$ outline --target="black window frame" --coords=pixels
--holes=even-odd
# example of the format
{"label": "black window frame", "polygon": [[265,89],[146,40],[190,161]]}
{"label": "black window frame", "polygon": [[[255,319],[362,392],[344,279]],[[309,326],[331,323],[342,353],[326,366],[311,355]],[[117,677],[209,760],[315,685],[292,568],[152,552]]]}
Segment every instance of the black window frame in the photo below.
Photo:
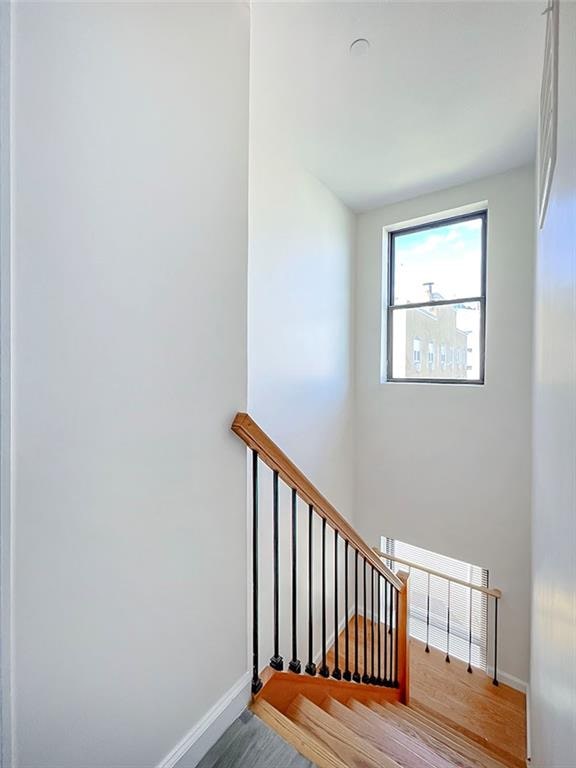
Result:
{"label": "black window frame", "polygon": [[[486,273],[488,212],[486,208],[473,212],[444,218],[418,225],[388,231],[387,283],[386,314],[387,327],[386,340],[386,381],[393,383],[415,383],[481,385],[485,385],[486,351]],[[474,219],[482,220],[481,235],[481,295],[469,297],[403,304],[394,304],[395,238],[399,236],[425,230],[429,230]],[[479,369],[479,377],[475,379],[408,377],[394,377],[392,369],[393,359],[393,313],[397,310],[415,309],[430,306],[440,306],[469,303],[479,303],[480,308]]]}

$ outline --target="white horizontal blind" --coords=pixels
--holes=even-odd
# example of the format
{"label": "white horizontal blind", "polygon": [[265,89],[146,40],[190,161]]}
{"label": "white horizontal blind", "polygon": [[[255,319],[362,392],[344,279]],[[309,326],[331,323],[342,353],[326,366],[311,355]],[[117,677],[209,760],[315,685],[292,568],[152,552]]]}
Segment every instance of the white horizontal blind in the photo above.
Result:
{"label": "white horizontal blind", "polygon": [[557,102],[558,80],[558,4],[557,0],[549,0],[547,10],[547,21],[545,41],[544,61],[540,99],[538,163],[539,219],[539,228],[543,227],[556,162],[557,140]]}
{"label": "white horizontal blind", "polygon": [[[487,597],[482,593],[454,583],[450,583],[450,635],[449,654],[468,663],[470,657],[472,665],[487,670]],[[425,644],[427,632],[427,604],[428,586],[430,591],[429,645],[447,652],[448,581],[412,567],[409,580],[410,634]],[[387,537],[382,537],[381,547],[382,551],[446,575],[481,586],[488,587],[488,571],[484,568]],[[394,572],[407,569],[406,567],[389,560],[388,564]],[[471,649],[469,644],[470,619],[472,631]]]}

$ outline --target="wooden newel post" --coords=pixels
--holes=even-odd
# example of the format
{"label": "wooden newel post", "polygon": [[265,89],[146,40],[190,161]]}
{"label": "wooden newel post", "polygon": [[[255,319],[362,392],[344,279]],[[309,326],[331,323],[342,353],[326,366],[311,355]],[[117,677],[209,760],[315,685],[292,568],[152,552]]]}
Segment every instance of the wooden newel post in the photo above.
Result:
{"label": "wooden newel post", "polygon": [[409,573],[400,571],[397,575],[403,584],[398,596],[398,614],[397,618],[398,626],[398,681],[400,692],[401,702],[404,704],[409,704],[409,667],[410,663],[409,654],[409,633],[408,618],[409,614],[408,603],[408,583]]}

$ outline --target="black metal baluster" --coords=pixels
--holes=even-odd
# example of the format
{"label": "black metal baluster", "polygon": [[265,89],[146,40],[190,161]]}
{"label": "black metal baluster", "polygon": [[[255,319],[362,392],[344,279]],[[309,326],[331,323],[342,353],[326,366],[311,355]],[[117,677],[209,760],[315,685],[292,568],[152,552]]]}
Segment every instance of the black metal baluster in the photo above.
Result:
{"label": "black metal baluster", "polygon": [[498,634],[498,610],[499,598],[496,597],[495,600],[494,635],[494,676],[492,681],[495,686],[499,686],[499,682],[497,678],[497,656]]}
{"label": "black metal baluster", "polygon": [[384,623],[383,627],[384,637],[384,652],[383,667],[382,684],[387,686],[388,682],[387,674],[388,666],[388,655],[389,635],[387,623],[388,605],[388,594],[389,584],[386,579],[384,582]]}
{"label": "black metal baluster", "polygon": [[450,664],[449,648],[450,650],[450,605],[451,587],[451,583],[452,582],[448,581],[447,609],[447,649],[445,661]]}
{"label": "black metal baluster", "polygon": [[313,660],[313,505],[309,504],[308,535],[308,662],[305,669],[306,673],[313,676],[316,675],[316,666]]}
{"label": "black metal baluster", "polygon": [[355,658],[354,665],[354,672],[351,678],[356,682],[360,682],[360,678],[358,662],[358,648],[359,644],[358,631],[358,559],[359,555],[358,550],[355,550],[355,618],[354,616],[355,624],[354,653]]}
{"label": "black metal baluster", "polygon": [[399,662],[398,645],[398,634],[399,630],[398,619],[399,591],[395,589],[395,621],[394,644],[394,686],[398,688],[398,666]]}
{"label": "black metal baluster", "polygon": [[349,682],[352,678],[352,674],[349,667],[349,581],[348,577],[349,559],[349,544],[347,540],[345,543],[345,551],[344,555],[345,559],[345,568],[344,572],[345,584],[345,668],[343,674],[343,678]]}
{"label": "black metal baluster", "polygon": [[289,664],[289,670],[297,674],[301,673],[301,663],[297,657],[297,494],[295,489],[292,489],[292,513],[291,524],[292,546],[292,645],[292,658]]}
{"label": "black metal baluster", "polygon": [[258,692],[262,687],[263,683],[259,676],[259,581],[258,558],[258,456],[257,450],[253,450],[252,455],[252,502],[253,506],[252,529],[253,540],[252,545],[252,572],[253,594],[253,670],[251,687],[254,694]]}
{"label": "black metal baluster", "polygon": [[329,677],[329,669],[326,663],[327,648],[326,647],[326,519],[323,517],[322,524],[322,664],[318,674],[324,677]]}
{"label": "black metal baluster", "polygon": [[390,667],[388,679],[390,685],[393,685],[394,655],[393,619],[394,595],[397,594],[397,590],[390,584],[389,607],[388,630],[390,644],[389,651],[389,661]]}
{"label": "black metal baluster", "polygon": [[430,573],[428,573],[427,580],[427,606],[426,629],[426,641],[425,652],[430,654],[429,641],[429,637],[430,615]]}
{"label": "black metal baluster", "polygon": [[364,670],[362,678],[362,683],[369,683],[370,677],[368,673],[367,634],[367,562],[365,556],[363,559],[363,593],[364,615],[363,628],[364,626],[363,649],[363,668]]}
{"label": "black metal baluster", "polygon": [[374,658],[375,650],[375,643],[374,632],[375,624],[374,601],[374,580],[375,570],[373,564],[371,567],[370,589],[371,599],[371,665],[370,684],[376,684],[375,669],[375,662]]}
{"label": "black metal baluster", "polygon": [[274,669],[280,671],[283,669],[283,660],[279,653],[279,491],[278,487],[279,473],[275,470],[273,474],[273,525],[274,589],[273,599],[274,601],[274,653],[270,660],[270,666]]}
{"label": "black metal baluster", "polygon": [[338,680],[341,679],[342,675],[339,665],[339,629],[338,606],[338,532],[335,528],[334,533],[334,638],[334,668],[332,673],[332,677]]}
{"label": "black metal baluster", "polygon": [[471,663],[472,655],[472,602],[472,594],[473,590],[469,588],[469,657],[467,670],[469,674],[473,672]]}
{"label": "black metal baluster", "polygon": [[[378,653],[377,668],[377,673],[376,684],[381,685],[384,683],[381,674],[381,631],[382,627],[381,622],[381,577],[379,573],[377,573],[377,624],[378,628],[377,649]],[[384,582],[385,586],[386,582]]]}

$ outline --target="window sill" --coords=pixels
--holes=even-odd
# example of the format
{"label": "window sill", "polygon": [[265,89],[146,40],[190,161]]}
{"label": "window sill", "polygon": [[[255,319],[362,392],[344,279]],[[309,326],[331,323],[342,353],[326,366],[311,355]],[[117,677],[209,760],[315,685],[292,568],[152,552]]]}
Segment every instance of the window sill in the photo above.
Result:
{"label": "window sill", "polygon": [[459,386],[457,387],[467,386],[476,387],[485,385],[485,380],[455,380],[433,379],[384,379],[379,380],[381,384],[392,384],[396,385],[407,384],[435,385],[450,386]]}

